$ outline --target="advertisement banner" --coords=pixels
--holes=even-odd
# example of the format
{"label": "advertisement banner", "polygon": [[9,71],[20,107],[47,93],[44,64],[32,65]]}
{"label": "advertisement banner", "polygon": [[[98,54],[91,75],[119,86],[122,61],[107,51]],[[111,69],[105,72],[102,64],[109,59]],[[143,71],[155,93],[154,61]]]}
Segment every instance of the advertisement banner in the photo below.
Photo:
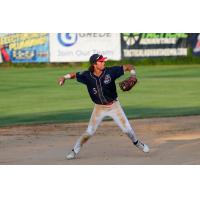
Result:
{"label": "advertisement banner", "polygon": [[200,33],[195,33],[191,34],[191,42],[193,51],[193,55],[198,56],[200,56]]}
{"label": "advertisement banner", "polygon": [[49,34],[47,33],[4,33],[0,34],[0,45],[1,55],[4,62],[10,61],[14,63],[23,62],[48,62],[49,60]]}
{"label": "advertisement banner", "polygon": [[53,62],[75,62],[88,61],[90,56],[95,53],[103,54],[104,56],[108,57],[109,60],[120,60],[121,58],[121,51],[120,34],[114,33],[53,33],[51,34],[50,35],[50,61]]}
{"label": "advertisement banner", "polygon": [[121,35],[122,57],[122,58],[126,59],[135,58],[159,57],[176,56],[187,56],[187,42],[188,34],[184,33],[122,33]]}

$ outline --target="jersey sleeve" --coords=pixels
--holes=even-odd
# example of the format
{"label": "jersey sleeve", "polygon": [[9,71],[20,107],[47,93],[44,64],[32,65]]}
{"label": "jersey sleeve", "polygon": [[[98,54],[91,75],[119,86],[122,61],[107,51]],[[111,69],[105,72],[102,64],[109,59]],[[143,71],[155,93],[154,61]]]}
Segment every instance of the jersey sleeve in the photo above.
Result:
{"label": "jersey sleeve", "polygon": [[87,83],[87,77],[85,72],[78,72],[77,71],[76,76],[77,81],[82,83],[85,84]]}
{"label": "jersey sleeve", "polygon": [[111,72],[112,73],[114,78],[116,79],[123,75],[124,75],[124,71],[123,66],[114,66],[110,68]]}

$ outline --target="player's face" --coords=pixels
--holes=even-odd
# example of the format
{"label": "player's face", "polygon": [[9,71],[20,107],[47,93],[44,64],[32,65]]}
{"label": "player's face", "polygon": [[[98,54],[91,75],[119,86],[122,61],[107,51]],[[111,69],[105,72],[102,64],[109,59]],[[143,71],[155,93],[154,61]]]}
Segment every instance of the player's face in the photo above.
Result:
{"label": "player's face", "polygon": [[105,61],[97,61],[95,65],[93,66],[97,67],[95,68],[101,71],[104,70],[105,66]]}

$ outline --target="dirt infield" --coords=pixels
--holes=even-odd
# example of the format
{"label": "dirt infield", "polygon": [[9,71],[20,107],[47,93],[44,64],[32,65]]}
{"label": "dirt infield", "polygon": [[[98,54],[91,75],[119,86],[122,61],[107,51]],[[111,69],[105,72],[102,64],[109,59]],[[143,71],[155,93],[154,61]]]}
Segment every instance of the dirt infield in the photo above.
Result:
{"label": "dirt infield", "polygon": [[93,164],[103,165],[112,164],[122,165],[137,164],[147,164],[151,165],[164,164],[200,164],[200,116],[190,116],[188,117],[166,118],[140,119],[138,120],[130,120],[136,131],[139,138],[150,146],[150,153],[145,154],[134,147],[126,135],[125,136],[113,121],[104,121],[98,129],[95,136],[89,140],[82,150],[77,159],[69,161],[65,159],[65,155],[71,148],[76,140],[87,127],[87,123],[56,124],[52,124],[29,126],[20,126],[0,128],[0,164],[66,164],[64,165]]}

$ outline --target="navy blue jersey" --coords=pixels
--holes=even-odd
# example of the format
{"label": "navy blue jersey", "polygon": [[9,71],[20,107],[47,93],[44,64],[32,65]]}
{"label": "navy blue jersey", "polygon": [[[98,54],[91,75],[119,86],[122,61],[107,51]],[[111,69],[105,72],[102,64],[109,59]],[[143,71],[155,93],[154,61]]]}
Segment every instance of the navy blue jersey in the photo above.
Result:
{"label": "navy blue jersey", "polygon": [[94,75],[91,71],[77,72],[76,75],[77,81],[82,83],[86,85],[88,90],[88,92],[93,102],[97,104],[107,104],[115,100],[116,100],[117,96],[116,86],[115,84],[115,80],[124,74],[123,66],[114,66],[112,67],[107,67],[103,70],[102,74],[98,77]]}

